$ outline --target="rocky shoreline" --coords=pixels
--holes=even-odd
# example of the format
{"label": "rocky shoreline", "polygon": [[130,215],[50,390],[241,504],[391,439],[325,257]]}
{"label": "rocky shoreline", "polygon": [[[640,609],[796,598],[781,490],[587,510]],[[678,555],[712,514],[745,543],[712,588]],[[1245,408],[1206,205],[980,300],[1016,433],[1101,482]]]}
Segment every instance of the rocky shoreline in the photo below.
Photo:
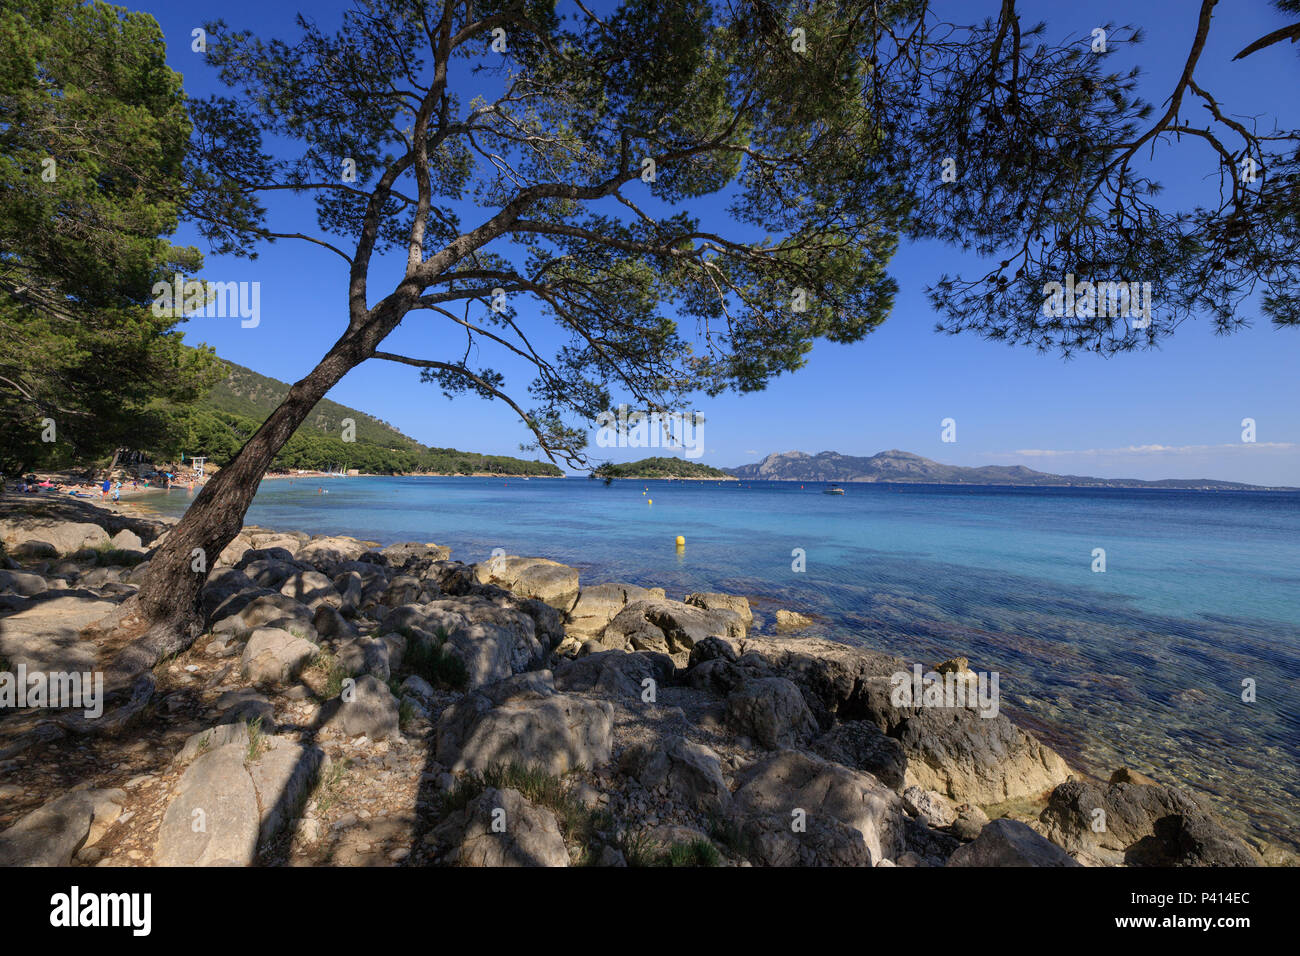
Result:
{"label": "rocky shoreline", "polygon": [[[188,651],[155,667],[143,700],[80,723],[40,707],[0,711],[0,865],[447,865],[1244,866],[1292,862],[1285,852],[1241,839],[1191,794],[1120,767],[1107,782],[1088,778],[1008,718],[967,707],[895,702],[896,674],[912,672],[912,661],[833,641],[798,636],[796,619],[758,620],[744,597],[700,592],[675,601],[661,590],[614,582],[582,584],[576,569],[541,558],[508,556],[466,565],[434,543],[381,546],[355,539],[247,527],[218,558],[203,594],[206,631]],[[153,549],[174,523],[125,506],[113,511],[80,501],[0,499],[0,672],[91,673],[107,667],[120,647],[95,627],[135,591]],[[937,664],[934,673],[974,682],[964,659]]]}

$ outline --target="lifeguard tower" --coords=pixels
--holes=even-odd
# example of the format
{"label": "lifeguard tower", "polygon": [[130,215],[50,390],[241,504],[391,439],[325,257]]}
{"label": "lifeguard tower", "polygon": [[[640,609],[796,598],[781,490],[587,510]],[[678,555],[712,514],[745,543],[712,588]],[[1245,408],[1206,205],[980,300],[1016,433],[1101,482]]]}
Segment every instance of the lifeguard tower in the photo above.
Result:
{"label": "lifeguard tower", "polygon": [[192,457],[191,462],[194,476],[199,478],[204,477],[204,465],[206,461],[206,457]]}

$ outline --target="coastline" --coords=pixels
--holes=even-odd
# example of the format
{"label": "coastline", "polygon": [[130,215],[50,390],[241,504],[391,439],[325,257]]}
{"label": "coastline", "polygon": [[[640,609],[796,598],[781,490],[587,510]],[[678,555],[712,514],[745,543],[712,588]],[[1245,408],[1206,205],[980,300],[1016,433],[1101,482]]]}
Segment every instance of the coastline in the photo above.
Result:
{"label": "coastline", "polygon": [[[606,584],[578,586],[578,572],[545,559],[506,558],[506,567],[494,570],[489,563],[470,566],[451,561],[446,549],[431,545],[393,545],[378,551],[353,538],[315,535],[293,530],[270,531],[247,527],[225,555],[212,581],[229,581],[239,567],[256,568],[265,558],[250,563],[257,555],[271,555],[279,547],[297,555],[293,560],[300,567],[313,560],[328,573],[349,562],[323,556],[368,553],[390,555],[389,561],[401,557],[410,568],[411,555],[418,551],[420,562],[432,561],[428,568],[441,593],[448,594],[447,587],[468,587],[460,601],[481,601],[479,595],[495,593],[507,595],[526,616],[530,616],[539,633],[544,627],[550,634],[543,646],[550,644],[550,670],[559,673],[586,666],[601,657],[603,667],[613,666],[607,656],[613,654],[620,667],[638,665],[666,657],[672,660],[659,665],[661,677],[676,672],[683,687],[711,694],[726,690],[724,712],[719,716],[697,715],[705,728],[721,720],[721,728],[732,728],[711,744],[725,755],[732,746],[733,723],[748,719],[731,713],[733,706],[743,712],[754,705],[767,714],[760,722],[772,719],[762,703],[732,704],[732,697],[755,678],[742,678],[734,668],[747,655],[758,654],[765,672],[773,667],[785,682],[792,680],[809,707],[815,723],[829,724],[831,733],[843,733],[853,722],[838,724],[833,699],[824,698],[825,690],[802,683],[801,670],[788,671],[790,653],[811,654],[820,673],[828,675],[850,669],[896,667],[903,662],[868,648],[799,636],[797,630],[753,631],[743,622],[751,614],[745,597],[721,594],[688,595],[686,604],[666,597],[663,592],[626,585]],[[1099,849],[1083,850],[1079,835],[1062,836],[1060,820],[1048,826],[1041,819],[1054,805],[1052,795],[1071,778],[1107,794],[1126,785],[1127,778],[1109,783],[1080,777],[1060,757],[1036,741],[1032,735],[1008,722],[1020,749],[1007,760],[997,793],[1006,792],[1006,800],[990,800],[992,792],[965,770],[965,763],[974,756],[959,749],[946,751],[952,766],[918,767],[920,789],[938,818],[946,818],[952,808],[969,805],[972,819],[1003,817],[1058,837],[1076,850],[1089,865],[1105,865]],[[80,510],[86,518],[99,511],[101,521],[111,525],[137,520],[165,529],[178,519],[161,516],[139,502],[121,503],[114,509],[81,500],[67,503],[69,510]],[[397,604],[384,614],[377,613],[388,604],[379,604],[352,620],[351,633],[359,625],[363,630],[358,640],[374,628],[384,634],[387,620],[397,611],[408,617],[429,594],[418,594],[410,590],[419,584],[403,584],[403,599],[415,598],[416,605]],[[666,630],[662,638],[649,637],[644,625],[656,615],[673,615],[678,622],[673,633],[696,633],[692,649],[676,643]],[[852,767],[867,758],[860,754],[853,758],[829,745],[808,751],[798,732],[789,742],[814,759],[827,759],[825,753],[837,754]],[[640,623],[616,624],[634,602],[633,596],[658,609],[651,616],[641,613]],[[963,658],[938,664],[940,669],[970,673]],[[328,626],[346,634],[349,628],[325,613]],[[322,634],[322,612],[309,616],[317,634]],[[751,743],[743,745],[744,760],[765,759],[754,754]],[[607,596],[611,587],[623,596],[611,606]],[[402,578],[385,577],[385,587],[391,590]],[[468,572],[475,583],[450,585],[451,581],[464,581],[463,574]],[[891,775],[889,766],[871,763],[880,774]],[[954,803],[953,798],[969,798],[979,793],[979,800]],[[985,724],[974,723],[971,731],[986,732]],[[556,604],[566,608],[557,618],[554,614]],[[1057,806],[1050,818],[1055,821],[1062,810]],[[759,682],[777,680],[775,676],[758,678]],[[707,631],[717,631],[717,636],[703,637]],[[929,847],[933,852],[935,836],[931,834]],[[709,648],[708,655],[699,654],[701,648]],[[616,627],[613,639],[607,632]],[[332,642],[322,639],[321,648]],[[944,845],[949,852],[957,845]],[[134,570],[126,579],[138,576]]]}

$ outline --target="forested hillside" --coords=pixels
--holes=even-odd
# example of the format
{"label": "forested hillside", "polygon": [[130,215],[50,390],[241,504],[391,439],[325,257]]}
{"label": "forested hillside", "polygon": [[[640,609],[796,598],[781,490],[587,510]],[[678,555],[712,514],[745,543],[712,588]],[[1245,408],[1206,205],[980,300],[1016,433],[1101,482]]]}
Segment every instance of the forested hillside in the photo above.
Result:
{"label": "forested hillside", "polygon": [[[562,475],[561,470],[549,462],[529,461],[509,456],[486,455],[449,448],[427,447],[370,414],[324,399],[276,456],[273,469],[355,469],[370,473],[400,473],[423,472],[450,474],[492,473],[518,475]],[[168,458],[205,456],[218,466],[227,462],[282,400],[290,385],[231,362],[224,362],[230,373],[195,404],[182,408],[173,407],[158,409],[163,419],[164,448],[152,449],[157,456]],[[345,418],[353,421],[355,441],[342,441]]]}

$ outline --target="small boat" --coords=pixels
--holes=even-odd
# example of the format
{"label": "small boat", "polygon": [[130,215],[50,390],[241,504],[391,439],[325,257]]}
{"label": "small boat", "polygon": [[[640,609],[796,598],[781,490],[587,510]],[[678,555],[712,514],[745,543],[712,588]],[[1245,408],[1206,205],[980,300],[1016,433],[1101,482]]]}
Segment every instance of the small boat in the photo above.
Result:
{"label": "small boat", "polygon": [[845,490],[837,485],[833,484],[830,488],[824,490],[822,494],[835,495],[844,495],[846,494]]}

